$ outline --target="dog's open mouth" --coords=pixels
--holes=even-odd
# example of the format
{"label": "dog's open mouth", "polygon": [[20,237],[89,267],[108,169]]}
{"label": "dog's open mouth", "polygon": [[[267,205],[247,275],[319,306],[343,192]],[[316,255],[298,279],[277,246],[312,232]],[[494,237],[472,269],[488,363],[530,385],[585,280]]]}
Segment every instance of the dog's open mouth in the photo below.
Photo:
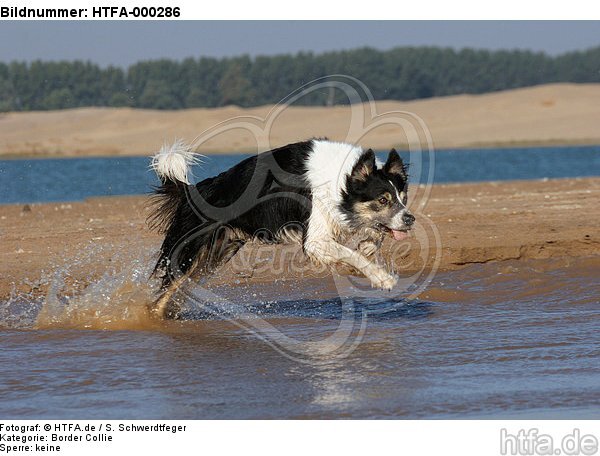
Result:
{"label": "dog's open mouth", "polygon": [[377,226],[379,230],[391,236],[397,241],[401,241],[408,238],[408,232],[409,228],[404,228],[400,230],[393,229],[386,226],[380,223]]}

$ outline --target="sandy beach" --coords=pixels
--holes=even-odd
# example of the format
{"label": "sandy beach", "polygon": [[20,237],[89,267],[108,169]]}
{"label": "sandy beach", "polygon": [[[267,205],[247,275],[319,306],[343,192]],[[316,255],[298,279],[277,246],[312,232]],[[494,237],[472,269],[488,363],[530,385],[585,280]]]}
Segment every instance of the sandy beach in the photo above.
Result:
{"label": "sandy beach", "polygon": [[[436,148],[550,145],[600,144],[600,84],[571,84],[563,83],[538,86],[479,95],[461,95],[405,102],[377,101],[375,113],[369,105],[359,106],[364,115],[363,124],[369,126],[373,115],[393,111],[407,112],[417,115],[425,122]],[[223,108],[170,111],[138,110],[124,108],[84,108],[60,111],[8,113],[0,115],[0,157],[48,156],[151,155],[164,143],[179,138],[191,142],[204,131],[219,123],[240,116],[263,129],[262,121],[268,117],[273,105],[244,109],[232,105]],[[311,107],[291,106],[276,117],[271,127],[259,133],[272,147],[312,137],[325,136],[335,140],[356,140],[372,148],[407,147],[407,138],[397,127],[388,125],[376,128],[361,138],[347,138],[352,111],[348,106],[326,107]],[[257,152],[255,137],[241,128],[221,133],[202,145],[201,153]],[[415,125],[416,119],[408,115],[402,115]],[[425,144],[426,138],[421,130],[419,140]]]}
{"label": "sandy beach", "polygon": [[[590,257],[600,260],[600,178],[568,179],[435,185],[428,198],[424,199],[424,188],[412,189],[411,200],[418,224],[412,237],[400,248],[388,240],[384,246],[384,258],[394,255],[393,262],[400,275],[432,265],[439,260],[439,270],[454,270],[470,264],[509,260]],[[0,215],[0,298],[5,298],[13,292],[44,294],[48,286],[47,277],[63,267],[69,266],[69,279],[78,287],[85,287],[90,280],[101,275],[124,258],[150,262],[161,241],[161,237],[146,227],[147,198],[142,196],[93,198],[82,202],[1,206]],[[249,243],[220,274],[218,280],[228,282],[241,279],[248,283],[273,280],[272,269],[261,269],[261,261],[272,261],[272,250],[259,262],[261,247]],[[312,269],[310,263],[302,264],[302,254],[297,250],[301,268],[292,271],[283,264],[278,279],[296,279],[298,274],[323,276],[330,273]],[[89,260],[82,264],[76,260],[86,254]],[[439,243],[435,243],[435,231],[439,237]]]}

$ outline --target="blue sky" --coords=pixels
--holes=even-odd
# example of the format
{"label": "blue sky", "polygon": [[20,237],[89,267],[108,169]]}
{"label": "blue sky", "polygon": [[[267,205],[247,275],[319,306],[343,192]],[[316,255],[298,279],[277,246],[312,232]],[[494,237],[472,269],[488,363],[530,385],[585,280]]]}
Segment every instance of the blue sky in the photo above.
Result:
{"label": "blue sky", "polygon": [[124,66],[140,60],[162,58],[182,59],[187,57],[271,54],[305,51],[319,52],[368,46],[381,49],[410,45],[431,45],[458,48],[469,47],[491,49],[526,49],[546,52],[553,55],[600,45],[600,21],[326,21],[161,21],[139,22],[115,21],[111,22],[73,21],[3,21],[0,30],[0,61],[60,60],[85,59],[105,66],[110,64]]}

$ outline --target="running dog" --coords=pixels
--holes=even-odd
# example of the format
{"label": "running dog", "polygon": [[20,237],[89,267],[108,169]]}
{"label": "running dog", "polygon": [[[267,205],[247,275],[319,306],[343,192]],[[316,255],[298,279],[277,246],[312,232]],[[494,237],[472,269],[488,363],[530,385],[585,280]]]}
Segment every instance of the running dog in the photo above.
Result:
{"label": "running dog", "polygon": [[[154,208],[149,219],[150,226],[165,235],[154,272],[162,277],[162,294],[154,306],[158,315],[174,318],[178,312],[169,309],[168,302],[174,292],[191,273],[209,274],[230,259],[249,240],[260,238],[262,242],[282,243],[291,241],[301,243],[304,252],[313,260],[327,265],[344,264],[357,270],[370,280],[372,287],[391,290],[398,280],[382,267],[369,259],[379,248],[386,234],[398,241],[405,239],[415,220],[407,208],[407,169],[398,153],[392,148],[385,164],[377,161],[374,152],[355,145],[321,139],[314,139],[280,147],[243,160],[226,171],[195,184],[190,183],[191,166],[197,163],[200,157],[181,141],[164,147],[153,157],[152,166],[161,182],[154,195]],[[354,250],[342,244],[353,235],[362,239]]]}

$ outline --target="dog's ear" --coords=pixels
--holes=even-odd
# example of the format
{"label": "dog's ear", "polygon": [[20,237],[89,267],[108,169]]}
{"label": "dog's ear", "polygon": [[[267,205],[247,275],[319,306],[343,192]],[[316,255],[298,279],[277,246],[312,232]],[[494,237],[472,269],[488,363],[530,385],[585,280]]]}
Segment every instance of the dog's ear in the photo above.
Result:
{"label": "dog's ear", "polygon": [[399,155],[395,149],[391,149],[387,161],[384,166],[384,172],[388,174],[392,174],[399,175],[402,179],[406,181],[408,177],[408,166],[404,164],[402,159]]}
{"label": "dog's ear", "polygon": [[375,155],[372,149],[369,149],[361,155],[357,162],[354,166],[350,175],[353,180],[364,181],[372,174],[375,168]]}

